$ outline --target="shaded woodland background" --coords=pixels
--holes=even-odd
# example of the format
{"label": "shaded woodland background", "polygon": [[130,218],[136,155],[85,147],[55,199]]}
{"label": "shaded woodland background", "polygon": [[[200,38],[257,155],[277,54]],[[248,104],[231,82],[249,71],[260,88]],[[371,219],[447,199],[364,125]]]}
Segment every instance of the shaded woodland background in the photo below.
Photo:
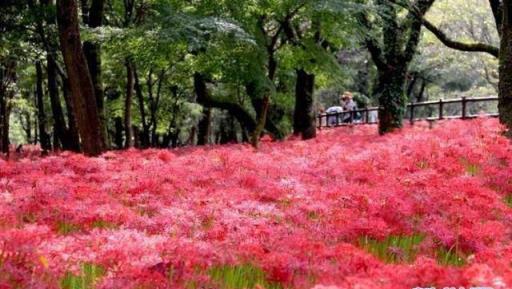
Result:
{"label": "shaded woodland background", "polygon": [[[9,144],[39,144],[43,150],[85,150],[95,154],[107,149],[162,147],[238,142],[251,142],[256,145],[261,134],[267,133],[277,140],[294,133],[309,138],[314,137],[315,113],[338,103],[339,93],[352,90],[359,107],[382,105],[387,108],[381,115],[381,132],[400,126],[404,103],[457,97],[498,95],[498,58],[486,49],[474,49],[470,52],[460,52],[446,47],[417,16],[418,11],[432,24],[452,40],[468,43],[483,43],[496,47],[500,44],[500,28],[492,9],[492,1],[482,0],[354,1],[256,1],[92,0],[72,1],[31,0],[27,1],[3,1],[0,6],[1,124],[2,149],[5,153]],[[95,117],[74,111],[73,106],[94,107]],[[68,31],[73,25],[73,4],[76,9],[79,33]],[[80,43],[86,62],[76,62]],[[65,35],[80,36],[73,45]],[[90,84],[89,94],[82,89]]]}

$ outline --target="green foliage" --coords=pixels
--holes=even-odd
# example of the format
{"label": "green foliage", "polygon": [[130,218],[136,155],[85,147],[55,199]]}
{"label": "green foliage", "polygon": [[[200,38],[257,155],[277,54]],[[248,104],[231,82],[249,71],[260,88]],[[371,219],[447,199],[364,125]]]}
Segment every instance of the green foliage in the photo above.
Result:
{"label": "green foliage", "polygon": [[66,235],[72,234],[72,233],[80,231],[80,227],[78,225],[68,222],[64,221],[60,221],[57,225],[57,231],[59,234]]}
{"label": "green foliage", "polygon": [[283,289],[282,285],[277,283],[268,281],[266,274],[262,269],[250,264],[245,264],[241,265],[226,265],[213,267],[209,272],[210,277],[218,284],[220,289],[249,289],[256,288],[257,285],[267,289]]}
{"label": "green foliage", "polygon": [[[420,47],[421,57],[417,57],[411,67],[413,71],[420,71],[429,82],[429,92],[432,99],[459,97],[462,95],[476,97],[493,95],[497,94],[497,60],[491,56],[480,53],[466,53],[447,48],[431,33],[425,29]],[[488,0],[437,0],[427,15],[428,20],[439,27],[453,39],[464,42],[480,42],[498,45],[499,39]]]}
{"label": "green foliage", "polygon": [[[296,69],[303,69],[315,75],[315,95],[318,107],[338,105],[338,93],[348,90],[353,91],[359,106],[377,105],[375,89],[376,70],[363,43],[368,34],[380,40],[384,34],[382,28],[392,13],[382,1],[366,0],[288,0],[280,1],[214,0],[194,1],[172,0],[135,0],[133,14],[126,13],[126,1],[112,0],[105,7],[104,25],[93,29],[84,23],[80,14],[82,39],[101,44],[102,80],[105,89],[107,125],[111,138],[117,121],[123,118],[126,89],[126,71],[125,62],[128,58],[136,67],[143,102],[141,106],[137,94],[132,105],[132,124],[142,130],[142,111],[148,120],[157,91],[156,77],[164,70],[156,112],[156,131],[161,137],[176,133],[184,143],[201,117],[201,105],[197,104],[192,78],[197,71],[208,77],[208,89],[216,100],[237,104],[252,118],[256,119],[255,101],[266,95],[271,95],[270,119],[284,133],[291,131],[295,93]],[[37,110],[34,105],[33,92],[35,79],[34,60],[46,61],[47,51],[55,56],[60,69],[65,75],[63,60],[59,51],[55,4],[44,6],[38,2],[12,1],[12,4],[0,6],[0,61],[13,58],[17,60],[16,96],[12,102],[11,139],[13,143],[35,142]],[[456,53],[443,47],[431,34],[425,31],[420,47],[421,57],[416,57],[409,70],[427,82],[424,96],[432,98],[460,97],[462,91],[467,97],[496,94],[497,61],[481,55]],[[457,0],[437,0],[427,17],[457,39],[486,41],[494,44],[498,41],[491,13],[486,0]],[[49,99],[45,95],[47,120],[46,128],[51,133],[53,123]],[[371,30],[361,23],[360,14],[365,12],[374,26]],[[408,24],[405,9],[397,9],[399,23]],[[273,60],[276,64],[275,78],[269,80],[269,64]],[[66,114],[62,82],[58,79],[62,105]],[[222,124],[216,123],[214,127],[220,128]],[[413,91],[418,93],[420,84]],[[152,129],[153,124],[145,124]]]}
{"label": "green foliage", "polygon": [[92,225],[93,228],[104,229],[115,229],[119,227],[115,224],[104,220],[97,220],[93,222]]}
{"label": "green foliage", "polygon": [[359,242],[359,246],[384,262],[389,263],[410,263],[415,260],[418,253],[418,246],[424,239],[423,235],[416,234],[409,236],[390,236],[383,240],[378,240],[370,238],[367,236],[360,238]]}
{"label": "green foliage", "polygon": [[457,244],[456,244],[448,249],[447,249],[443,247],[439,248],[436,253],[436,257],[438,261],[439,264],[446,266],[464,266],[466,263],[466,259],[462,256],[461,252],[460,252]]}
{"label": "green foliage", "polygon": [[512,207],[512,194],[507,194],[504,198],[504,202],[510,207]]}
{"label": "green foliage", "polygon": [[465,170],[469,175],[474,176],[478,175],[480,173],[481,169],[480,165],[476,163],[473,163],[468,160],[464,158],[460,160],[462,161],[461,162],[465,169]]}
{"label": "green foliage", "polygon": [[[359,239],[359,246],[382,261],[388,263],[413,263],[419,253],[419,247],[426,237],[420,233],[408,236],[398,235],[399,236],[393,235],[388,237],[383,240],[378,240],[370,238],[366,236]],[[449,266],[462,266],[466,264],[466,260],[458,245],[457,241],[453,246],[448,249],[441,245],[436,248],[434,253],[435,257],[440,265]]]}
{"label": "green foliage", "polygon": [[105,275],[105,271],[102,267],[92,264],[84,264],[81,268],[81,272],[78,276],[68,272],[65,276],[61,281],[60,286],[61,284],[61,289],[94,289],[95,284],[101,277]]}

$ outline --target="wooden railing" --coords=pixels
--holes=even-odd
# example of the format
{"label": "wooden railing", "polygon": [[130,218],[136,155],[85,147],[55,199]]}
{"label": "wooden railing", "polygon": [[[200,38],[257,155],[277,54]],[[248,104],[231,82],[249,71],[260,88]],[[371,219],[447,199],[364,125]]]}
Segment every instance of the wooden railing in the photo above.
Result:
{"label": "wooden railing", "polygon": [[[489,107],[478,108],[476,113],[471,111],[476,109],[469,106],[472,104],[481,103],[498,102],[498,97],[482,97],[476,98],[464,97],[457,99],[439,100],[407,104],[405,117],[412,125],[415,121],[426,120],[430,121],[448,119],[467,119],[482,116],[490,116],[494,117],[498,116],[496,103],[494,111],[490,111]],[[367,108],[335,113],[322,113],[317,118],[317,124],[318,128],[327,127],[333,127],[346,125],[363,124],[374,124],[378,123],[378,117],[379,107],[365,107]],[[427,116],[422,115],[417,111],[423,108],[428,108]],[[456,112],[451,114],[447,108],[449,105],[453,109],[455,104]],[[460,110],[456,108],[458,103],[459,105]]]}

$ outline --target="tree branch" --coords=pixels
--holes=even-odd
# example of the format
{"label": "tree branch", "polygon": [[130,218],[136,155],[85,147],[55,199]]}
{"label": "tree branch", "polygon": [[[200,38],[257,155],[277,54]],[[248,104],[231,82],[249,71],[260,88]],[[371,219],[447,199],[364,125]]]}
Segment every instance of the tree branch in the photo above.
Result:
{"label": "tree branch", "polygon": [[256,122],[253,118],[243,107],[236,103],[228,101],[216,99],[212,97],[206,85],[206,79],[203,74],[198,73],[194,73],[194,85],[196,92],[197,99],[197,103],[207,107],[222,109],[226,110],[238,120],[243,127],[252,132],[256,126]]}
{"label": "tree branch", "polygon": [[445,33],[425,18],[423,14],[416,7],[412,7],[401,2],[396,0],[388,0],[391,2],[402,7],[406,8],[413,15],[422,22],[423,26],[431,32],[446,46],[453,49],[461,51],[472,52],[482,52],[487,53],[495,57],[499,57],[499,48],[488,44],[476,42],[477,43],[465,43],[453,40]]}
{"label": "tree branch", "polygon": [[366,14],[362,13],[358,13],[357,17],[359,21],[368,31],[365,36],[364,43],[368,50],[370,54],[375,65],[380,69],[386,69],[387,65],[384,59],[383,53],[381,48],[379,47],[377,39],[370,35],[370,34],[373,29],[371,23]]}
{"label": "tree branch", "polygon": [[446,46],[453,49],[461,51],[472,52],[482,52],[487,53],[497,58],[498,58],[500,53],[499,48],[488,44],[475,42],[476,43],[465,43],[457,41],[451,39],[442,31],[433,24],[426,19],[422,19],[423,25],[431,32]]}
{"label": "tree branch", "polygon": [[[408,64],[412,59],[416,53],[419,42],[421,35],[422,18],[424,20],[424,16],[431,7],[435,0],[416,0],[413,5],[411,10],[409,8],[409,13],[407,17],[412,22],[410,28],[409,36],[403,56],[403,61]],[[417,18],[415,15],[421,16]]]}

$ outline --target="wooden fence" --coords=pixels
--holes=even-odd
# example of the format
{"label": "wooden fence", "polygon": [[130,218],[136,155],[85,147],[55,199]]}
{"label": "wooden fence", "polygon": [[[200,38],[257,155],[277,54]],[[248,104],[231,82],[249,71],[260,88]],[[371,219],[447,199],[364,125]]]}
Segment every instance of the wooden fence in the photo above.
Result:
{"label": "wooden fence", "polygon": [[[497,111],[497,105],[498,97],[481,97],[477,98],[463,97],[458,99],[454,99],[422,102],[416,103],[411,103],[407,105],[405,119],[406,117],[412,125],[415,121],[426,120],[430,121],[448,119],[467,119],[482,116],[490,116],[495,117],[499,115]],[[318,128],[327,127],[334,127],[346,125],[365,124],[374,124],[378,123],[378,117],[379,107],[365,107],[367,108],[335,113],[322,113],[317,118],[317,124]],[[496,102],[495,106],[489,103]],[[474,106],[479,103],[481,106]]]}

